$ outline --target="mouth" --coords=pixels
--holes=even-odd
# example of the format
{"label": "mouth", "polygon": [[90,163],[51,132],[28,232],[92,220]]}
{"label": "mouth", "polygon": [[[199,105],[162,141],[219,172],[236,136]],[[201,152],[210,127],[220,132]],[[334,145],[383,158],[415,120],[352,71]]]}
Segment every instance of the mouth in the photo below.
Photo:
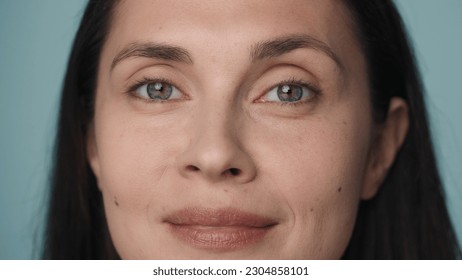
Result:
{"label": "mouth", "polygon": [[167,224],[171,233],[177,238],[183,242],[197,248],[219,250],[235,250],[244,248],[255,244],[263,240],[266,234],[272,230],[277,224],[275,220],[256,214],[242,211],[232,208],[218,209],[196,208],[185,208],[166,217],[163,222]]}

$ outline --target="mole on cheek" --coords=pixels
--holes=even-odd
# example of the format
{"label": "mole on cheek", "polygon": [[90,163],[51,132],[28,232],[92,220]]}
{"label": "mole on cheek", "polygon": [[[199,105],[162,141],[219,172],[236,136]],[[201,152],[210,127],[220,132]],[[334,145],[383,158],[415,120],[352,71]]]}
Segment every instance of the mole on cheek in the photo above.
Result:
{"label": "mole on cheek", "polygon": [[314,210],[314,208],[312,208],[311,207],[310,212],[313,212]]}
{"label": "mole on cheek", "polygon": [[114,197],[114,202],[117,207],[119,206],[119,204],[116,197]]}
{"label": "mole on cheek", "polygon": [[340,187],[336,190],[340,193],[342,191],[342,187]]}

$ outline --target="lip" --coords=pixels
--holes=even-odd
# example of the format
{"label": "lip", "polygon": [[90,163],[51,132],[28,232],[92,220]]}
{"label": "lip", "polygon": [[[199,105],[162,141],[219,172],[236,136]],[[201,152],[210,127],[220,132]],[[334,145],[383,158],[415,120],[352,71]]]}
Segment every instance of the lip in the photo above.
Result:
{"label": "lip", "polygon": [[168,226],[171,233],[180,240],[194,247],[203,249],[224,250],[235,250],[244,248],[255,244],[262,240],[265,236],[277,223],[274,219],[232,208],[217,209],[199,208],[186,208],[172,213],[163,220]]}

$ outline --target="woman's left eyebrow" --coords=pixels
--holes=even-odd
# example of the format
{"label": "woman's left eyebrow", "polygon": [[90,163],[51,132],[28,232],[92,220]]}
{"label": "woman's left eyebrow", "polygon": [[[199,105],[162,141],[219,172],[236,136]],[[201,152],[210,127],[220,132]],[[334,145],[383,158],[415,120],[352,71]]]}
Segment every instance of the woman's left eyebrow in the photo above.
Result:
{"label": "woman's left eyebrow", "polygon": [[260,60],[268,59],[283,55],[297,49],[307,48],[316,50],[326,55],[333,60],[340,70],[344,70],[344,66],[338,55],[325,43],[313,37],[306,34],[295,34],[280,37],[257,43],[251,47],[250,52],[252,61],[254,62]]}

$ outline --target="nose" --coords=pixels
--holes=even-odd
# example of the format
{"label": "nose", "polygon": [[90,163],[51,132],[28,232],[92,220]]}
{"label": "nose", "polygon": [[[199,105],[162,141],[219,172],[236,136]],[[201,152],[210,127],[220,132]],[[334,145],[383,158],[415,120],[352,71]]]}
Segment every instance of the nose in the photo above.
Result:
{"label": "nose", "polygon": [[243,145],[242,141],[245,137],[238,128],[238,121],[229,114],[227,115],[222,112],[217,114],[210,112],[204,113],[194,119],[194,123],[192,131],[193,136],[188,146],[178,159],[178,166],[183,177],[191,178],[198,177],[210,182],[215,183],[223,181],[231,181],[234,183],[243,184],[251,181],[255,178],[257,171],[256,166],[251,156]]}

